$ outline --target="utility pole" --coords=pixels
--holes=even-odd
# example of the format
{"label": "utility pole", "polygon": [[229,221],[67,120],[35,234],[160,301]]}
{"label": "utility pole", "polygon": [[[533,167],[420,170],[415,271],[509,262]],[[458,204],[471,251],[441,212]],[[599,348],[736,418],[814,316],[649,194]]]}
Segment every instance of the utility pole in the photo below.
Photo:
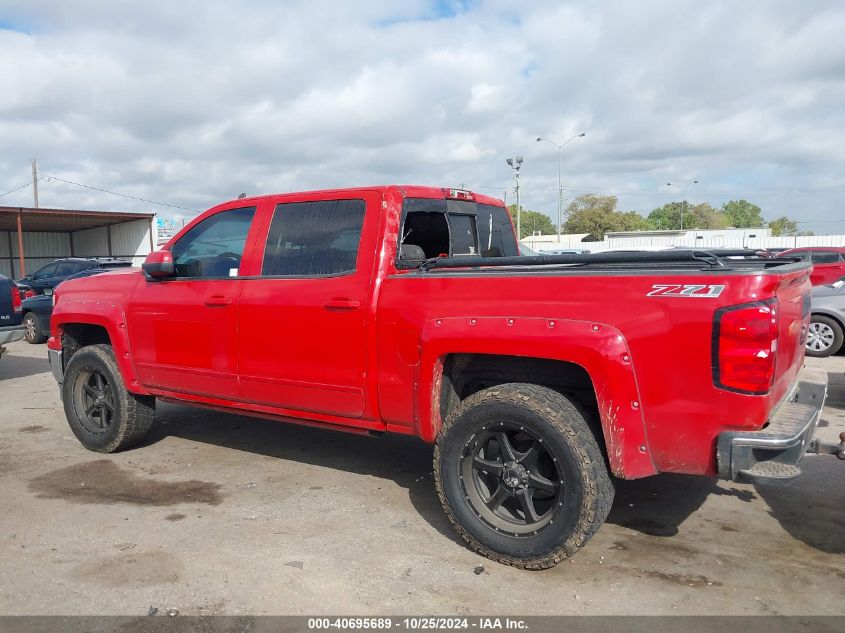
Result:
{"label": "utility pole", "polygon": [[34,202],[34,208],[39,208],[38,190],[37,183],[38,179],[37,174],[37,170],[36,159],[32,157],[31,165],[32,163],[32,179]]}
{"label": "utility pole", "polygon": [[519,197],[519,174],[521,166],[523,162],[523,156],[518,156],[516,157],[506,159],[506,163],[514,170],[516,206],[517,226],[517,241],[519,242],[521,235],[521,213]]}

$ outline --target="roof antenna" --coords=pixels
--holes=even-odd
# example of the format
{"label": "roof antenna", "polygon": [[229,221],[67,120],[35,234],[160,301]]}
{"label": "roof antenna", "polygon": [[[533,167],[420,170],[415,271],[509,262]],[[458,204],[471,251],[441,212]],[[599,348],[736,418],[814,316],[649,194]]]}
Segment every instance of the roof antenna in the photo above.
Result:
{"label": "roof antenna", "polygon": [[238,199],[242,199],[246,197],[246,193],[240,193],[237,198]]}

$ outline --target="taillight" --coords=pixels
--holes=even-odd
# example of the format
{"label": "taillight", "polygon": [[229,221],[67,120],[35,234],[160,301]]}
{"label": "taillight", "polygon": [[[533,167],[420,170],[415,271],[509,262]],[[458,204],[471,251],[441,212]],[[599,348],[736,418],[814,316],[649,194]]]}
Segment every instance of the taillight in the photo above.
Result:
{"label": "taillight", "polygon": [[716,311],[714,319],[712,361],[714,382],[717,387],[735,392],[758,395],[769,393],[775,374],[778,331],[778,307],[777,298],[764,301],[727,307]]}
{"label": "taillight", "polygon": [[10,283],[11,299],[12,306],[13,312],[18,313],[22,312],[21,297],[20,292],[18,288],[14,283]]}

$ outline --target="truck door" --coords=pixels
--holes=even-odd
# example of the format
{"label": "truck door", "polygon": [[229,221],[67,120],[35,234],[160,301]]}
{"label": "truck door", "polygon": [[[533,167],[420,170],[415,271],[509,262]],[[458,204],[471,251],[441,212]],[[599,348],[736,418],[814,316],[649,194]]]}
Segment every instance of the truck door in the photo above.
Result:
{"label": "truck door", "polygon": [[368,309],[376,250],[378,223],[381,216],[381,195],[375,192],[356,192],[313,195],[287,196],[272,208],[259,276],[245,280],[239,304],[239,373],[242,395],[247,401],[295,410],[356,418],[363,415],[366,408],[365,381],[366,377]]}
{"label": "truck door", "polygon": [[255,244],[250,234],[256,207],[226,209],[209,216],[187,231],[171,248],[176,270],[175,277],[159,280],[144,280],[137,285],[127,309],[127,325],[139,378],[144,385],[176,392],[225,398],[237,396],[237,301],[243,281],[238,278],[246,244]]}

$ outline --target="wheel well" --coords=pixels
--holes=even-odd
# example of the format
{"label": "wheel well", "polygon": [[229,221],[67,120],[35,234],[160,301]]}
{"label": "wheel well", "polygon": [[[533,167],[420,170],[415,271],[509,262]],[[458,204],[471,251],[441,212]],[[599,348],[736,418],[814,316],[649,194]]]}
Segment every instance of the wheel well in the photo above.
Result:
{"label": "wheel well", "polygon": [[83,347],[98,344],[112,344],[109,335],[105,327],[99,325],[74,323],[62,325],[62,346],[64,354],[64,360],[65,366],[74,353]]}
{"label": "wheel well", "polygon": [[534,384],[549,388],[567,397],[582,409],[593,433],[602,446],[604,442],[595,390],[591,378],[584,368],[574,363],[558,360],[501,355],[471,354],[452,354],[443,359],[443,375],[440,399],[440,420],[445,420],[453,409],[464,399],[481,390],[501,384],[514,382]]}
{"label": "wheel well", "polygon": [[842,320],[835,316],[831,314],[818,312],[812,312],[811,315],[814,316],[822,316],[830,319],[837,323],[845,331],[845,324]]}

